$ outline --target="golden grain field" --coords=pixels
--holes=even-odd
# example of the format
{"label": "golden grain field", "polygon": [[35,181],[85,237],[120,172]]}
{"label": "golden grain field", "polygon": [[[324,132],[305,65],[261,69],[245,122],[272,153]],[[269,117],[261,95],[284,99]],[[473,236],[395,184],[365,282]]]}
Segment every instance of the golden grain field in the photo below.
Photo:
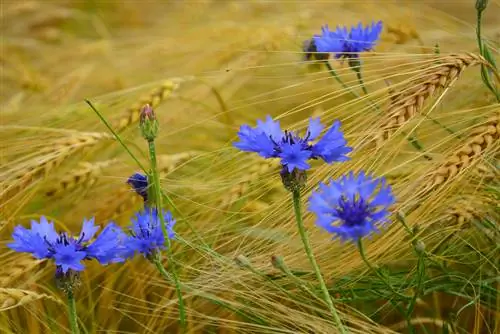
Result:
{"label": "golden grain field", "polygon": [[[398,313],[395,301],[369,292],[377,289],[376,278],[363,262],[354,245],[340,242],[314,226],[314,215],[305,210],[304,219],[318,264],[336,300],[337,309],[350,333],[410,333],[409,322],[415,333],[500,333],[499,265],[500,225],[500,105],[481,79],[481,66],[489,69],[493,81],[500,88],[499,73],[480,53],[477,45],[475,0],[437,1],[366,0],[362,1],[191,1],[1,0],[2,51],[0,55],[0,333],[69,333],[64,294],[54,285],[54,264],[8,249],[14,227],[45,215],[60,228],[77,233],[84,217],[95,217],[98,225],[113,221],[125,228],[143,201],[125,182],[139,167],[84,101],[91,100],[142,163],[148,163],[147,146],[138,129],[140,110],[146,104],[153,105],[161,127],[156,143],[162,188],[177,206],[177,240],[172,243],[185,303],[188,333],[338,333],[325,303],[314,292],[316,280],[305,254],[295,224],[290,197],[280,181],[278,161],[263,160],[255,155],[240,152],[232,146],[241,123],[252,124],[270,114],[288,128],[305,129],[310,115],[328,124],[339,118],[346,138],[354,149],[348,162],[330,165],[313,162],[303,197],[307,198],[320,182],[353,171],[365,170],[387,178],[396,195],[392,225],[365,243],[370,262],[387,270],[405,295],[413,296],[417,259],[411,241],[423,241],[427,257],[437,265],[430,268],[410,322]],[[180,333],[177,292],[146,259],[138,256],[124,263],[105,266],[88,262],[75,295],[81,333]],[[302,44],[327,23],[331,26],[367,23],[382,19],[385,28],[374,51],[362,54],[364,82],[370,94],[363,94],[358,80],[346,62],[329,60],[349,90],[336,83],[324,66],[304,59]],[[500,0],[490,0],[483,18],[482,34],[498,64]],[[271,260],[279,255],[296,275],[284,275]],[[413,239],[397,221],[402,214],[415,233]]]}

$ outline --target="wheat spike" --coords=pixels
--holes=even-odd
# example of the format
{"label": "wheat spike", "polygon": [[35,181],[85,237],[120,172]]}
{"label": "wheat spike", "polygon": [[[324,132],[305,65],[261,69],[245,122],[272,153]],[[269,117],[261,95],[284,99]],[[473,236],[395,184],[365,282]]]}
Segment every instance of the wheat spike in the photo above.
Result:
{"label": "wheat spike", "polygon": [[408,86],[403,89],[398,93],[392,96],[387,113],[383,120],[380,130],[375,137],[378,148],[397,130],[418,114],[422,109],[426,101],[430,99],[439,91],[451,87],[456,81],[464,70],[469,67],[480,64],[489,64],[481,56],[467,53],[468,54],[451,55],[442,59],[439,65],[427,70],[427,72],[418,76],[415,80],[410,80]]}
{"label": "wheat spike", "polygon": [[42,293],[38,293],[33,291],[27,290],[8,288],[0,288],[0,312],[4,311],[24,305],[37,300],[44,299],[48,299],[59,303],[59,300],[49,295]]}
{"label": "wheat spike", "polygon": [[8,182],[4,189],[0,194],[0,202],[7,198],[12,194],[19,191],[39,179],[46,177],[50,171],[61,164],[68,157],[80,150],[94,145],[104,139],[113,139],[112,136],[106,133],[79,133],[68,137],[60,139],[40,151],[40,155],[30,160],[18,171],[14,175],[12,180]]}
{"label": "wheat spike", "polygon": [[46,191],[46,195],[50,197],[58,196],[66,192],[74,190],[83,185],[87,187],[91,186],[95,183],[101,172],[105,168],[117,162],[117,160],[113,159],[109,160],[95,163],[83,162],[79,163],[80,166],[81,167],[71,172],[71,174],[64,178],[60,181],[53,187]]}
{"label": "wheat spike", "polygon": [[41,264],[45,260],[34,260],[33,258],[24,256],[18,258],[17,257],[15,261],[11,261],[8,266],[8,270],[2,270],[0,277],[0,286],[8,286],[17,279],[22,276],[28,273],[29,274],[33,269]]}
{"label": "wheat spike", "polygon": [[188,151],[179,153],[166,155],[158,155],[158,163],[161,177],[165,177],[181,164],[195,157],[201,153],[194,151]]}
{"label": "wheat spike", "polygon": [[162,101],[163,101],[174,91],[180,86],[178,80],[169,80],[164,82],[158,87],[153,90],[148,94],[141,97],[138,101],[128,108],[126,112],[127,114],[126,116],[120,119],[115,123],[114,127],[116,131],[120,131],[135,123],[139,121],[141,108],[148,103],[153,109],[158,107]]}
{"label": "wheat spike", "polygon": [[444,183],[453,179],[462,171],[479,161],[486,151],[492,149],[494,157],[499,153],[498,140],[500,136],[500,112],[490,118],[485,123],[475,127],[471,132],[465,144],[457,150],[450,156],[446,160],[436,171],[429,176],[430,179],[427,183],[426,188],[434,188]]}

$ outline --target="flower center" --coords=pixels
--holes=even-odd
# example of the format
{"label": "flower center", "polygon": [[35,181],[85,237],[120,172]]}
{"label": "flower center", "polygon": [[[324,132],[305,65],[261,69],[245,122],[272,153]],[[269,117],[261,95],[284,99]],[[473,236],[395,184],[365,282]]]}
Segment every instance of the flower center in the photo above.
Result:
{"label": "flower center", "polygon": [[337,214],[339,218],[343,221],[345,225],[350,226],[350,227],[363,224],[368,216],[369,216],[372,210],[363,198],[355,199],[357,198],[349,199],[343,196],[339,201],[337,210]]}

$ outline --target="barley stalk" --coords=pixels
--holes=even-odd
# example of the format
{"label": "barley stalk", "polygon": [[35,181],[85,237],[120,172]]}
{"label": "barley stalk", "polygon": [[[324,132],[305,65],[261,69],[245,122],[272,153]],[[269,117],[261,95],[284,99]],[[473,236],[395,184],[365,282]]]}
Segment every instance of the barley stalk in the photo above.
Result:
{"label": "barley stalk", "polygon": [[433,189],[445,183],[453,180],[462,172],[466,169],[480,162],[486,151],[492,151],[493,156],[497,156],[500,151],[498,143],[500,135],[500,113],[495,114],[484,123],[479,125],[472,129],[465,144],[448,157],[444,163],[434,172],[428,176],[428,180],[425,187],[427,189]]}
{"label": "barley stalk", "polygon": [[438,92],[449,89],[457,80],[464,70],[469,67],[480,64],[488,65],[487,61],[478,55],[468,53],[466,54],[452,55],[445,57],[440,60],[439,66],[434,66],[422,73],[416,78],[409,80],[408,86],[403,89],[398,93],[392,96],[386,115],[383,120],[380,130],[375,136],[375,140],[378,147],[390,138],[391,135],[421,112],[425,103],[433,97]]}
{"label": "barley stalk", "polygon": [[174,80],[169,80],[164,82],[158,87],[153,90],[148,94],[141,97],[138,101],[128,108],[126,112],[127,114],[126,116],[120,119],[114,124],[114,128],[116,131],[120,131],[139,121],[141,108],[145,105],[148,104],[154,109],[158,107],[162,101],[163,101],[174,91],[179,87],[179,82]]}
{"label": "barley stalk", "polygon": [[24,305],[40,299],[48,299],[59,303],[59,300],[47,294],[34,292],[34,291],[18,289],[8,288],[0,288],[0,312],[4,311]]}
{"label": "barley stalk", "polygon": [[114,159],[105,161],[93,163],[85,162],[80,162],[80,168],[74,170],[67,176],[60,180],[57,184],[46,191],[46,196],[53,197],[58,196],[66,192],[71,191],[76,189],[80,186],[84,186],[89,187],[93,185],[96,181],[103,169],[117,162],[117,160]]}

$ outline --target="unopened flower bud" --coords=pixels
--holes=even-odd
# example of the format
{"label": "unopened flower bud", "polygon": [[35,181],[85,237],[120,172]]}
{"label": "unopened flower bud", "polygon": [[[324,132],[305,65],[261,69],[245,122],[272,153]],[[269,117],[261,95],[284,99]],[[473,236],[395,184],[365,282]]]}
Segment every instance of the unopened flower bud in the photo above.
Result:
{"label": "unopened flower bud", "polygon": [[243,255],[239,254],[235,259],[235,263],[239,266],[243,268],[250,267],[251,265],[251,264],[248,258]]}
{"label": "unopened flower bud", "polygon": [[475,6],[477,11],[480,12],[484,11],[486,8],[488,4],[488,0],[477,0]]}
{"label": "unopened flower bud", "polygon": [[159,124],[153,109],[149,104],[142,107],[140,114],[140,127],[143,137],[148,141],[154,141],[157,136],[159,128]]}
{"label": "unopened flower bud", "polygon": [[417,241],[414,246],[416,251],[418,254],[422,254],[425,253],[425,244],[421,241]]}
{"label": "unopened flower bud", "polygon": [[285,267],[284,262],[284,260],[282,256],[273,255],[271,258],[271,262],[274,268],[281,270]]}

